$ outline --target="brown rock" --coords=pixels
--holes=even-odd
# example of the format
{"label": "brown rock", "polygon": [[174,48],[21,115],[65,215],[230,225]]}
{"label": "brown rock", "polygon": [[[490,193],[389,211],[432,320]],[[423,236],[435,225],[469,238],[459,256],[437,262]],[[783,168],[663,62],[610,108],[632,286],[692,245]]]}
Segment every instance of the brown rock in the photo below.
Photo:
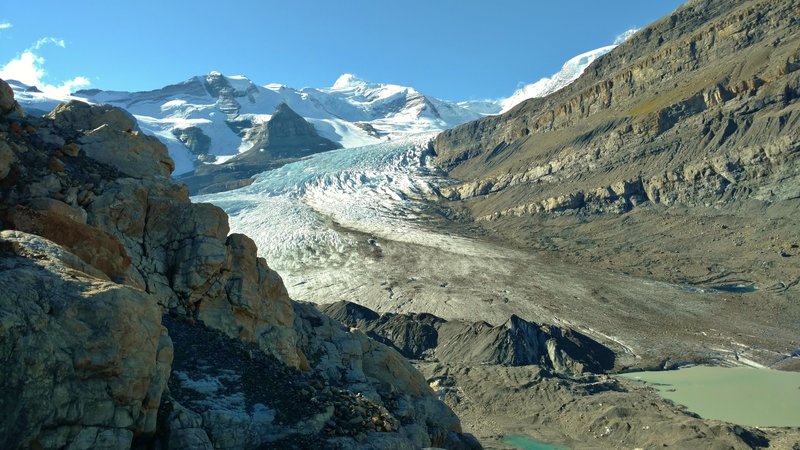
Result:
{"label": "brown rock", "polygon": [[160,323],[161,310],[141,291],[93,277],[94,270],[65,249],[37,236],[7,230],[0,232],[0,247],[5,254],[0,259],[0,305],[4,313],[0,326],[0,351],[4,356],[2,382],[0,386],[0,409],[6,413],[0,438],[1,448],[129,448],[134,435],[154,433],[161,394],[164,390],[171,361],[171,343]]}
{"label": "brown rock", "polygon": [[101,271],[113,280],[124,280],[131,262],[124,247],[115,237],[96,228],[76,221],[66,215],[62,215],[61,208],[51,206],[57,203],[52,203],[50,208],[40,211],[35,211],[29,208],[18,206],[11,210],[9,222],[16,230],[41,236],[63,246],[68,249],[87,263]]}
{"label": "brown rock", "polygon": [[0,181],[9,175],[12,164],[16,161],[16,157],[11,149],[5,141],[0,140]]}
{"label": "brown rock", "polygon": [[71,206],[66,203],[50,198],[42,197],[31,199],[28,203],[28,205],[31,209],[51,215],[56,215],[68,218],[85,225],[87,221],[87,212],[81,208]]}
{"label": "brown rock", "polygon": [[56,157],[52,157],[48,165],[49,170],[56,173],[60,173],[64,171],[65,170],[65,166],[63,162],[59,159]]}
{"label": "brown rock", "polygon": [[157,138],[133,132],[118,131],[109,125],[102,125],[84,135],[80,141],[81,147],[86,155],[96,160],[112,166],[121,172],[135,178],[143,178],[157,176],[169,177],[174,169],[174,163],[170,157],[166,148]]}
{"label": "brown rock", "polygon": [[174,169],[174,164],[165,146],[156,138],[140,134],[135,119],[128,113],[120,109],[106,105],[97,106],[75,101],[60,105],[46,116],[52,120],[56,129],[65,130],[83,130],[85,134],[80,141],[80,147],[73,143],[63,146],[62,151],[72,156],[76,156],[81,147],[87,156],[114,167],[124,173],[136,178],[159,176],[169,177]]}
{"label": "brown rock", "polygon": [[53,120],[55,127],[65,130],[75,130],[90,131],[104,125],[114,130],[129,133],[138,130],[135,118],[129,113],[121,109],[108,105],[91,105],[78,101],[71,101],[59,105],[46,116]]}
{"label": "brown rock", "polygon": [[21,114],[21,109],[17,103],[14,97],[13,91],[9,85],[4,80],[0,79],[0,115],[4,115],[8,114],[12,112],[20,112]]}
{"label": "brown rock", "polygon": [[71,143],[64,145],[61,149],[62,153],[67,156],[73,157],[77,157],[79,153],[80,149],[79,145],[75,143]]}

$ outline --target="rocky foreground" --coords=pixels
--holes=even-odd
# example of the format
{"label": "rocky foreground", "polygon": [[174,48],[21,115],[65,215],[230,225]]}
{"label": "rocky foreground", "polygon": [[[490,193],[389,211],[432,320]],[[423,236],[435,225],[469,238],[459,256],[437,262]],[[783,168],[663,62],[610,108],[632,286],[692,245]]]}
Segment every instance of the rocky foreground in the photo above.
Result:
{"label": "rocky foreground", "polygon": [[73,102],[61,105],[43,118],[25,117],[6,82],[0,82],[0,354],[0,448],[149,448],[192,449],[307,448],[481,448],[475,439],[463,433],[457,416],[433,394],[424,377],[396,351],[323,315],[313,306],[291,301],[279,275],[270,269],[248,237],[229,233],[227,217],[217,206],[190,203],[186,187],[169,180],[173,165],[165,147],[157,139],[141,134],[134,119],[122,110]]}

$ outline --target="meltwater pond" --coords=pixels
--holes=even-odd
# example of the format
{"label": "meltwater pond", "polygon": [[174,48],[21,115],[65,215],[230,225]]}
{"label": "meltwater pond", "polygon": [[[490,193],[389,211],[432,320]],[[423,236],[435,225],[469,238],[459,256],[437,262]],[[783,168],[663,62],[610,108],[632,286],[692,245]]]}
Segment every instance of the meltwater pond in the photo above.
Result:
{"label": "meltwater pond", "polygon": [[800,427],[800,373],[740,367],[730,368],[702,366],[695,366],[678,370],[666,371],[637,372],[621,375],[626,378],[641,380],[656,388],[662,396],[684,406],[704,418],[721,420],[739,425],[767,427]]}
{"label": "meltwater pond", "polygon": [[546,443],[523,436],[519,435],[510,435],[503,438],[503,443],[507,444],[522,450],[566,450],[565,448]]}

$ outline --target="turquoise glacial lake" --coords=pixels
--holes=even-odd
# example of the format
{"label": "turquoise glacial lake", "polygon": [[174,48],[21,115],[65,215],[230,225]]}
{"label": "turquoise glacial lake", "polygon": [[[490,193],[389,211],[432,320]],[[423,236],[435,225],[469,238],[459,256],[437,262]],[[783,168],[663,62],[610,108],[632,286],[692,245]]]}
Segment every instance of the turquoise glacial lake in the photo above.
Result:
{"label": "turquoise glacial lake", "polygon": [[626,378],[640,380],[657,389],[661,396],[681,405],[704,418],[721,420],[740,425],[759,427],[800,427],[800,373],[740,367],[730,368],[702,366],[695,366],[678,370],[668,371],[637,372],[620,375]]}
{"label": "turquoise glacial lake", "polygon": [[522,450],[566,450],[565,448],[546,443],[527,437],[519,435],[508,435],[503,440],[504,443],[515,447]]}

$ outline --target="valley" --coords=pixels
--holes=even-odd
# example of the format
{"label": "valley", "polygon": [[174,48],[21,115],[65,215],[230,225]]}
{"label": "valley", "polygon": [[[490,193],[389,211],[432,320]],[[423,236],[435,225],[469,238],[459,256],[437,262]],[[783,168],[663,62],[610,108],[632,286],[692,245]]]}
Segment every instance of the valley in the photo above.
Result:
{"label": "valley", "polygon": [[[464,218],[462,213],[440,195],[438,190],[454,183],[435,163],[428,135],[410,141],[329,152],[263,174],[249,187],[193,199],[220,205],[230,216],[232,230],[252,236],[272,267],[281,272],[291,297],[323,305],[346,300],[385,314],[428,313],[444,319],[504,325],[513,314],[531,322],[572,328],[614,350],[613,371],[674,368],[689,364],[765,367],[796,371],[798,309],[793,288],[775,289],[759,275],[757,263],[737,273],[740,278],[719,279],[716,283],[682,277],[691,267],[683,265],[681,277],[660,268],[680,262],[659,252],[632,259],[629,248],[583,243],[573,237],[577,231],[592,236],[633,230],[620,239],[631,239],[641,221],[653,226],[654,216],[668,227],[677,226],[663,218],[675,216],[675,221],[715,222],[739,229],[774,223],[732,213],[709,210],[702,215],[658,207],[642,207],[628,213],[601,217],[596,224],[569,214],[543,221],[547,226],[530,235],[538,242],[557,242],[561,245],[524,247]],[[654,393],[627,381],[617,386],[602,375],[566,376],[554,385],[548,374],[523,368],[434,361],[416,363],[430,381],[447,379],[458,388],[441,387],[443,396],[465,422],[466,429],[492,448],[503,448],[501,435],[520,433],[576,448],[594,448],[589,433],[576,431],[591,401],[625,408],[646,404],[661,405],[608,423],[608,436],[692,446],[720,438],[712,431],[692,444],[672,428],[642,428],[633,438],[622,423],[654,424],[696,421],[679,409],[663,405]],[[689,237],[682,248],[673,237],[670,248],[687,253],[686,259],[705,263],[716,255],[697,255],[697,241]],[[741,280],[758,280],[754,291],[725,289],[722,280],[734,285]],[[558,398],[584,404],[567,413],[555,407]],[[785,218],[774,232],[797,233]],[[524,393],[513,386],[530,382],[538,393]],[[770,433],[770,439],[793,439],[779,430]],[[746,243],[744,253],[752,255],[758,240]],[[607,266],[596,262],[598,253],[608,260]],[[566,391],[560,393],[557,383],[567,383]],[[637,263],[651,272],[633,270]],[[783,268],[791,275],[796,265]],[[528,412],[531,402],[540,406]],[[731,432],[731,442],[741,441]],[[488,407],[491,397],[499,403]],[[777,262],[787,260],[776,253]]]}
{"label": "valley", "polygon": [[150,91],[81,90],[57,97],[19,81],[0,80],[0,425],[2,448],[258,449],[263,448],[402,449],[621,448],[800,449],[798,372],[800,363],[800,8],[795,0],[692,0],[661,19],[566,61],[556,73],[500,99],[446,101],[398,84],[369,82],[346,72],[327,88],[296,88],[213,71]]}
{"label": "valley", "polygon": [[[800,345],[792,327],[798,318],[790,295],[766,289],[748,293],[725,292],[707,285],[675,280],[661,281],[609,267],[592,267],[592,261],[566,257],[557,250],[525,250],[466,223],[444,218],[456,214],[436,199],[435,186],[449,183],[430,163],[428,144],[423,137],[419,141],[329,152],[264,174],[247,188],[194,199],[219,205],[230,215],[232,230],[252,237],[272,266],[281,273],[293,298],[321,304],[349,300],[381,312],[427,312],[447,319],[484,320],[498,326],[514,314],[531,321],[573,327],[616,349],[619,369],[666,367],[693,362],[743,364],[749,360],[754,366],[782,364]],[[569,227],[562,234],[537,234],[540,239],[568,239]],[[623,252],[610,253],[608,257],[623,260]]]}

